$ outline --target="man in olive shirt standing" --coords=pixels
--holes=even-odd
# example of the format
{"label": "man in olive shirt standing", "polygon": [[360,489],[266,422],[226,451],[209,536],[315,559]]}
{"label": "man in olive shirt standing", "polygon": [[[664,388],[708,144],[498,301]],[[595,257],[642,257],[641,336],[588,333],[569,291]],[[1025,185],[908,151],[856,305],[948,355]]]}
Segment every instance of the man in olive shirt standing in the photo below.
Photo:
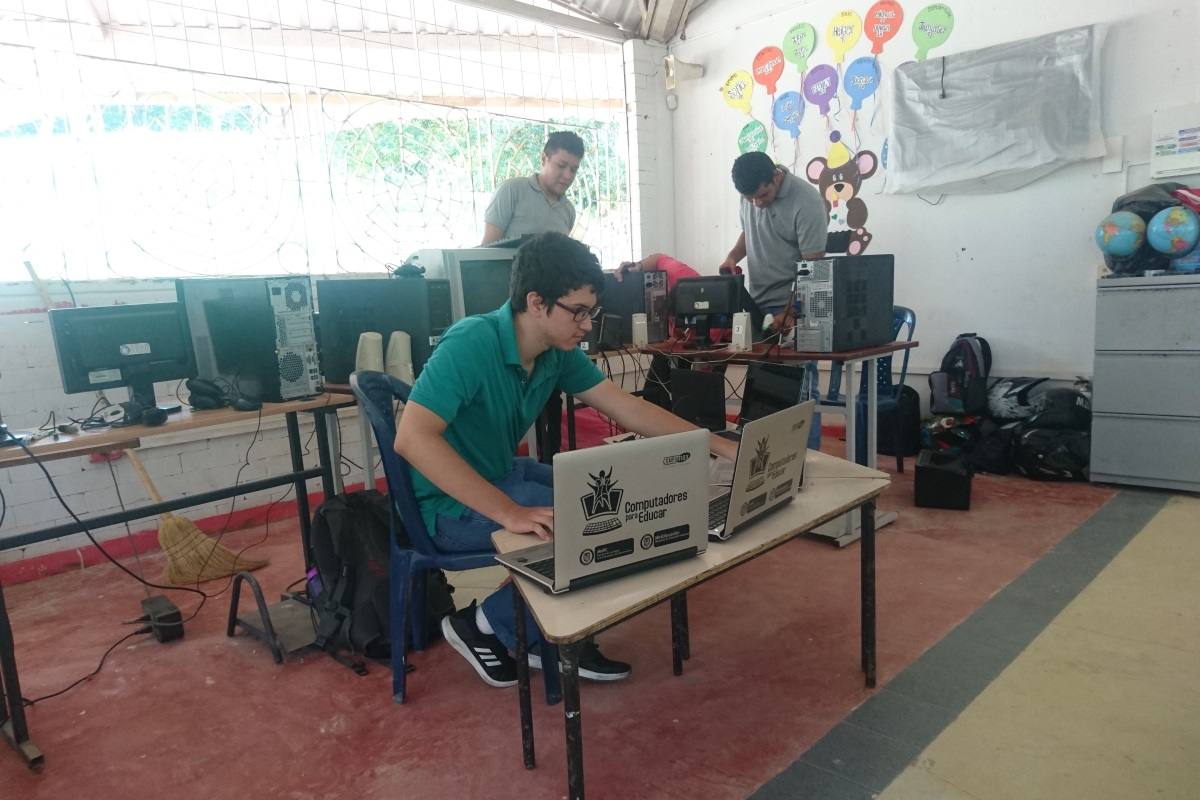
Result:
{"label": "man in olive shirt standing", "polygon": [[765,153],[754,151],[738,156],[733,165],[732,176],[735,187],[741,196],[740,215],[742,231],[734,247],[721,265],[723,270],[732,270],[743,257],[747,258],[747,290],[763,312],[776,314],[787,305],[795,275],[795,265],[798,260],[824,257],[828,227],[828,217],[822,197],[812,185],[779,166]]}
{"label": "man in olive shirt standing", "polygon": [[485,230],[481,245],[487,245],[498,240],[546,232],[556,232],[569,235],[575,223],[576,214],[572,203],[564,197],[573,182],[585,153],[583,140],[572,131],[558,131],[550,134],[543,149],[541,169],[537,174],[509,179],[498,187],[485,213]]}

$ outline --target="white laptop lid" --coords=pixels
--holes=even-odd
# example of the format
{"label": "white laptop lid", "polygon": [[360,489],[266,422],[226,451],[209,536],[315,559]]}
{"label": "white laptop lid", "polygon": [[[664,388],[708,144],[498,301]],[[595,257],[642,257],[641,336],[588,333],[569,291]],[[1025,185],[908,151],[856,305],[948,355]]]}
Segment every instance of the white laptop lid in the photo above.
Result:
{"label": "white laptop lid", "polygon": [[816,401],[807,401],[746,424],[742,432],[731,488],[732,493],[723,536],[729,536],[740,526],[792,499],[801,487],[809,433]]}
{"label": "white laptop lid", "polygon": [[555,590],[565,589],[574,579],[628,566],[691,548],[700,553],[707,547],[707,500],[709,433],[704,429],[556,454],[554,458],[554,526]]}

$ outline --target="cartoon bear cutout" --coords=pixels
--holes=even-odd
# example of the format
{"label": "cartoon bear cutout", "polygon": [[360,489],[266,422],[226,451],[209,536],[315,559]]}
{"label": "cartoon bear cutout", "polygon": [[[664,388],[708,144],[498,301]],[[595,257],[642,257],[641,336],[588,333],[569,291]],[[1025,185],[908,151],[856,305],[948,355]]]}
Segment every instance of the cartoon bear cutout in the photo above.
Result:
{"label": "cartoon bear cutout", "polygon": [[862,182],[877,172],[878,158],[870,150],[861,150],[851,158],[850,150],[842,143],[839,131],[833,131],[830,136],[831,142],[828,158],[815,157],[807,164],[806,175],[809,181],[817,186],[829,215],[829,230],[826,249],[828,253],[862,254],[867,248],[872,238],[865,226],[869,213],[865,201],[859,196]]}

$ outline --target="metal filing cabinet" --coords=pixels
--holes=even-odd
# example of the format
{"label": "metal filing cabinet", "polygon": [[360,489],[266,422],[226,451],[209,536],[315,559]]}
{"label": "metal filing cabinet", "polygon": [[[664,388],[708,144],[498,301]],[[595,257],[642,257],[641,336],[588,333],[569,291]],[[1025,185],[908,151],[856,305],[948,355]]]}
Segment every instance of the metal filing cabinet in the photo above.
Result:
{"label": "metal filing cabinet", "polygon": [[1138,485],[1200,492],[1200,274],[1141,278],[1112,278],[1099,281],[1097,299],[1092,441],[1090,474],[1093,481]]}

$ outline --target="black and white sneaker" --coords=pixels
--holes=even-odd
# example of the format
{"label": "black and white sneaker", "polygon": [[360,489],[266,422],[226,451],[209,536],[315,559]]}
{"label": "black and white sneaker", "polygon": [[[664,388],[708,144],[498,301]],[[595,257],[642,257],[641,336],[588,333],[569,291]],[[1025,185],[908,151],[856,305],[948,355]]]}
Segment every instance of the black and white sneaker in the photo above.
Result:
{"label": "black and white sneaker", "polygon": [[442,619],[441,627],[444,638],[475,670],[486,683],[495,687],[507,687],[517,685],[516,663],[500,640],[495,635],[482,633],[476,625],[476,602],[472,601],[469,606]]}
{"label": "black and white sneaker", "polygon": [[[607,658],[600,651],[594,640],[588,640],[581,649],[578,671],[580,677],[594,681],[615,681],[627,678],[631,673],[632,668],[629,664]],[[532,651],[529,655],[529,666],[534,669],[542,670],[542,663],[540,653]]]}

